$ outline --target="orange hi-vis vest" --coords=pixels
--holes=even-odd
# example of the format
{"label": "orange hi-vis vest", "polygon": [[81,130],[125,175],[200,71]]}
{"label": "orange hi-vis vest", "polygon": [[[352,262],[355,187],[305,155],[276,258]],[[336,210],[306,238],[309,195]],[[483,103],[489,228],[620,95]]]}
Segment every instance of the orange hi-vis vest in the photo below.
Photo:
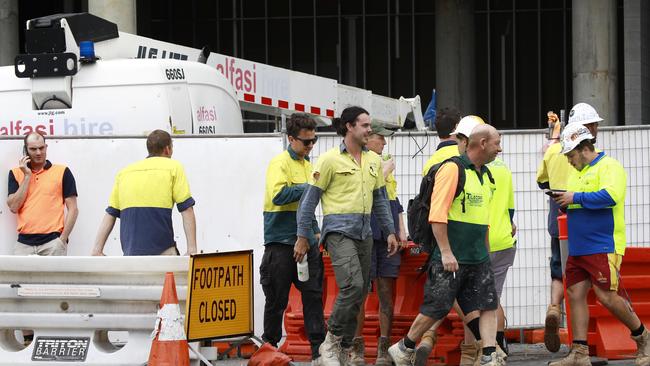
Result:
{"label": "orange hi-vis vest", "polygon": [[[18,212],[17,217],[17,231],[21,234],[46,234],[54,232],[62,233],[64,226],[64,213],[65,201],[63,197],[63,176],[67,166],[60,165],[52,165],[47,169],[42,169],[41,171],[33,173],[29,185],[26,198],[23,205]],[[24,174],[20,168],[14,168],[12,171],[15,178],[19,185],[24,181]]]}

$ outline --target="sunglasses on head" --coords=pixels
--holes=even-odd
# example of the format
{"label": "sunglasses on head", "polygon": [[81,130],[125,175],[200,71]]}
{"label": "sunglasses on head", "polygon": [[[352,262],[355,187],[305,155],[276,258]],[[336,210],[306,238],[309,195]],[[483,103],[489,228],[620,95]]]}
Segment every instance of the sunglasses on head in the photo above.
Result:
{"label": "sunglasses on head", "polygon": [[317,136],[312,139],[304,139],[297,137],[293,137],[293,138],[302,142],[304,146],[308,146],[317,142],[318,138]]}

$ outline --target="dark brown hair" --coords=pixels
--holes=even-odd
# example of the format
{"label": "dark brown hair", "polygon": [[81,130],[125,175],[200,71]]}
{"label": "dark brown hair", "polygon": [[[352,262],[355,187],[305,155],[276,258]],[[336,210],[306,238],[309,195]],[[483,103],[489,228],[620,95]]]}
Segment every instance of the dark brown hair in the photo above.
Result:
{"label": "dark brown hair", "polygon": [[460,112],[454,108],[446,108],[441,109],[437,114],[434,124],[436,130],[439,138],[449,138],[451,133],[459,122],[461,118]]}
{"label": "dark brown hair", "polygon": [[356,123],[357,119],[360,114],[370,114],[364,108],[356,106],[351,106],[346,108],[342,111],[341,116],[332,120],[332,124],[335,128],[338,135],[345,137],[347,133],[347,128],[346,124],[349,123],[354,126]]}
{"label": "dark brown hair", "polygon": [[314,118],[310,115],[305,113],[293,113],[287,121],[286,123],[287,135],[294,137],[298,137],[300,130],[305,129],[312,131],[316,129],[316,122]]}
{"label": "dark brown hair", "polygon": [[157,129],[150,133],[147,139],[146,143],[148,152],[150,156],[160,156],[165,148],[166,147],[171,147],[172,143],[171,137],[169,133],[165,131]]}

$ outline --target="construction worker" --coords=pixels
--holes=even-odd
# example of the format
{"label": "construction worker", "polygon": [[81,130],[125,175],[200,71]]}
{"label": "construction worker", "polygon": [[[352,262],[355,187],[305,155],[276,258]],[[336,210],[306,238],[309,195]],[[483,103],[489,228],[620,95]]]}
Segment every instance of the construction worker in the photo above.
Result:
{"label": "construction worker", "polygon": [[635,365],[650,365],[650,335],[631,307],[629,298],[625,299],[618,294],[620,278],[619,272],[626,245],[624,213],[627,175],[621,163],[602,152],[597,152],[592,142],[594,137],[586,127],[577,123],[567,125],[561,136],[562,154],[566,155],[573,168],[568,178],[566,192],[553,191],[552,196],[556,203],[567,211],[568,233],[568,257],[565,270],[567,293],[571,310],[571,326],[573,333],[573,343],[569,354],[561,360],[549,364],[553,366],[591,366],[587,341],[589,313],[586,299],[589,291],[593,290],[600,303],[604,306],[631,331],[631,337],[637,344],[638,350]]}
{"label": "construction worker", "polygon": [[8,178],[8,190],[7,205],[12,213],[17,214],[17,224],[18,238],[14,245],[14,255],[66,256],[69,238],[78,216],[77,193],[75,179],[69,168],[64,165],[52,164],[47,158],[47,145],[45,136],[37,132],[32,132],[25,136],[23,142],[23,155],[19,161],[19,166],[9,171]]}
{"label": "construction worker", "polygon": [[308,237],[309,245],[307,256],[309,278],[306,282],[299,281],[294,256],[294,245],[296,241],[296,213],[299,201],[311,178],[312,166],[309,160],[309,155],[317,141],[315,120],[306,113],[294,113],[287,121],[286,126],[289,145],[287,149],[273,158],[269,164],[266,175],[266,187],[264,203],[264,253],[260,267],[260,282],[265,295],[264,318],[264,332],[261,338],[276,348],[282,337],[282,328],[283,316],[286,309],[292,283],[301,293],[305,333],[311,344],[312,359],[315,364],[319,356],[318,349],[325,336],[325,330],[322,303],[323,262],[318,243],[319,231],[317,221],[313,221],[312,230]]}
{"label": "construction worker", "polygon": [[171,136],[167,131],[155,130],[148,135],[146,142],[148,157],[124,168],[117,174],[103,220],[100,224],[91,254],[95,256],[104,256],[103,249],[117,219],[120,218],[120,239],[123,252],[125,256],[144,255],[179,255],[180,253],[176,245],[172,223],[172,210],[175,204],[182,217],[187,246],[186,256],[197,253],[196,232],[196,220],[193,207],[196,203],[191,194],[188,181],[181,163],[171,158],[173,153],[173,144]]}
{"label": "construction worker", "polygon": [[437,244],[434,250],[424,289],[424,300],[419,313],[410,328],[407,335],[389,348],[389,352],[396,366],[412,365],[415,357],[415,343],[436,321],[445,317],[456,300],[465,314],[480,311],[479,329],[482,346],[480,364],[492,366],[505,364],[505,360],[497,355],[496,334],[496,310],[498,306],[498,300],[486,243],[489,220],[489,203],[491,199],[493,186],[490,182],[486,164],[494,160],[501,150],[499,133],[492,126],[482,124],[472,128],[466,152],[461,157],[466,179],[462,194],[455,196],[457,183],[459,178],[459,166],[453,162],[446,163],[437,171],[432,194],[429,218]]}
{"label": "construction worker", "polygon": [[424,165],[422,172],[422,176],[426,175],[431,167],[453,156],[459,156],[458,145],[458,141],[451,134],[455,129],[461,119],[459,110],[451,108],[443,108],[440,112],[436,114],[434,125],[440,141],[436,149],[436,150]]}
{"label": "construction worker", "polygon": [[505,316],[501,299],[502,291],[509,268],[513,265],[516,252],[516,226],[514,222],[514,191],[511,171],[501,159],[497,158],[487,165],[495,182],[495,188],[490,206],[490,227],[489,232],[490,260],[495,280],[496,291],[499,299],[499,305],[497,311],[497,332],[496,336],[497,344],[507,357],[508,351],[504,333],[505,327]]}
{"label": "construction worker", "polygon": [[321,364],[329,366],[348,364],[349,353],[356,330],[358,314],[370,282],[369,276],[373,238],[370,223],[371,213],[375,215],[382,231],[386,236],[388,256],[394,255],[399,247],[387,197],[382,169],[381,157],[365,148],[371,131],[371,122],[368,112],[362,108],[354,106],[343,109],[341,116],[333,121],[337,134],[343,137],[342,143],[320,156],[314,169],[313,180],[302,197],[297,214],[297,239],[294,251],[296,261],[300,261],[309,248],[308,238],[311,232],[316,207],[320,200],[323,213],[322,234],[321,240],[329,254],[339,290],[328,323],[328,332],[319,349]]}
{"label": "construction worker", "polygon": [[[461,353],[460,366],[473,366],[480,358],[480,354],[481,348],[477,341],[481,339],[479,327],[479,312],[474,312],[470,314],[465,314],[455,300],[453,307],[464,323],[464,340],[461,344]],[[462,118],[455,124],[455,128],[450,134],[451,138],[456,141],[456,145],[451,145],[437,151],[429,161],[435,165],[453,156],[457,156],[464,154],[468,145],[469,137],[474,127],[485,123],[481,117],[470,115]],[[416,366],[426,366],[428,358],[433,349],[437,340],[436,331],[444,319],[439,319],[431,328],[424,333],[416,349],[415,360],[414,362]],[[451,118],[447,123],[454,122],[453,113]],[[425,169],[424,174],[428,173],[429,169]],[[457,154],[452,154],[455,149]]]}
{"label": "construction worker", "polygon": [[[564,289],[562,281],[563,273],[562,274],[559,234],[557,223],[559,207],[553,199],[549,199],[548,230],[551,240],[551,257],[550,262],[551,284],[551,302],[548,307],[545,318],[544,341],[546,348],[551,352],[557,352],[560,348],[559,328],[561,320],[561,305],[564,295]],[[565,155],[561,153],[561,144],[557,143],[550,145],[546,151],[537,171],[537,182],[540,189],[547,189],[560,191],[566,190],[567,178],[569,174],[573,169],[569,163]],[[585,103],[577,103],[569,113],[569,125],[574,124],[584,125],[594,137],[594,142],[597,134],[598,124],[602,120],[593,107]]]}
{"label": "construction worker", "polygon": [[[371,219],[371,226],[374,241],[371,260],[370,279],[374,282],[379,300],[379,320],[380,336],[377,343],[377,354],[375,365],[380,366],[389,366],[393,363],[387,352],[390,345],[390,338],[393,315],[393,301],[396,279],[400,273],[401,255],[388,256],[387,250],[386,235],[381,230],[376,218],[372,214]],[[376,123],[372,123],[372,132],[368,140],[367,146],[369,150],[383,157],[383,172],[394,225],[400,243],[406,243],[407,239],[403,216],[403,208],[397,196],[397,183],[393,174],[395,163],[393,157],[382,155],[386,142],[386,137],[392,136],[394,132]],[[357,321],[357,328],[350,355],[350,365],[364,365],[365,346],[362,335],[365,316],[365,310],[362,304]]]}

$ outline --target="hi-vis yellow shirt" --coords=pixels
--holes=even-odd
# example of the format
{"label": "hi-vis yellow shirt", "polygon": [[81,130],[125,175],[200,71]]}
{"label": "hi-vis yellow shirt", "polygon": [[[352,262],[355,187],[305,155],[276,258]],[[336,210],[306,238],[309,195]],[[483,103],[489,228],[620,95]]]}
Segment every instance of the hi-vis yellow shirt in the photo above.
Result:
{"label": "hi-vis yellow shirt", "polygon": [[[269,164],[266,175],[266,186],[264,202],[264,244],[279,243],[290,245],[294,245],[296,241],[296,212],[298,208],[298,203],[312,177],[312,166],[307,155],[302,160],[290,147],[273,158]],[[312,245],[316,244],[313,233],[307,237]],[[319,233],[318,224],[315,220],[313,226],[314,233]]]}
{"label": "hi-vis yellow shirt", "polygon": [[497,158],[492,162],[487,165],[495,182],[495,187],[489,209],[490,213],[489,223],[490,222],[489,234],[490,252],[494,252],[512,248],[516,241],[512,234],[512,225],[511,216],[514,212],[514,192],[511,171],[501,159]]}
{"label": "hi-vis yellow shirt", "polygon": [[431,167],[444,161],[454,156],[459,156],[460,154],[458,149],[458,145],[456,141],[444,141],[439,144],[435,152],[425,164],[423,168],[422,175],[423,177],[427,174]]}
{"label": "hi-vis yellow shirt", "polygon": [[561,153],[561,143],[556,143],[549,146],[538,168],[537,175],[537,181],[540,187],[547,188],[553,190],[566,190],[568,176],[574,168],[569,163],[565,155]]}
{"label": "hi-vis yellow shirt", "polygon": [[322,239],[326,238],[327,234],[331,232],[337,232],[356,240],[363,240],[372,235],[370,221],[371,213],[374,213],[385,235],[394,234],[395,230],[387,196],[383,174],[381,157],[375,153],[363,147],[361,154],[361,162],[357,162],[352,155],[348,153],[345,142],[339,146],[331,149],[319,157],[314,169],[314,182],[309,186],[302,199],[298,212],[298,235],[307,237],[316,206],[320,200],[323,213]]}

